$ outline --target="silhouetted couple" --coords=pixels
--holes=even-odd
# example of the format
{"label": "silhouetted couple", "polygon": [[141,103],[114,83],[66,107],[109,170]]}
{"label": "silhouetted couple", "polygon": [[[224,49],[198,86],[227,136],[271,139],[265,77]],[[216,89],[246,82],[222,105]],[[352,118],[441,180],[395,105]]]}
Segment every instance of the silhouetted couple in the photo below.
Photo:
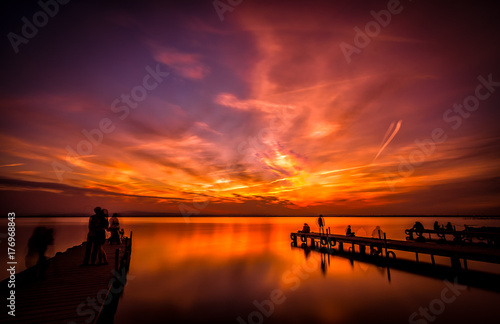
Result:
{"label": "silhouetted couple", "polygon": [[87,240],[84,260],[81,266],[85,266],[89,265],[89,258],[91,265],[95,265],[96,258],[98,258],[98,265],[108,264],[106,254],[103,247],[106,239],[106,231],[108,228],[108,211],[97,206],[94,210],[95,214],[90,217],[88,226],[89,230],[87,237]]}
{"label": "silhouetted couple", "polygon": [[448,222],[446,226],[439,226],[439,225],[438,221],[435,221],[434,226],[434,230],[439,231],[437,230],[442,230],[453,231],[453,227],[451,223],[452,222]]}

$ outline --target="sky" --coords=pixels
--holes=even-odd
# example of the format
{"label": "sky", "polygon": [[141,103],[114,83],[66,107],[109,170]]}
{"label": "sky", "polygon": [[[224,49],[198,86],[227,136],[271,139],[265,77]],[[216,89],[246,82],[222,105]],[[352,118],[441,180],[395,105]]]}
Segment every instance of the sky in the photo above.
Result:
{"label": "sky", "polygon": [[186,216],[217,214],[268,215],[415,215],[460,214],[499,215],[500,202],[500,132],[499,128],[500,80],[499,11],[492,1],[480,4],[470,1],[254,1],[250,0],[190,1],[39,1],[8,1],[2,4],[2,26],[0,108],[0,197],[2,213],[14,212],[18,215],[91,213],[94,206],[106,207],[112,212],[176,213]]}

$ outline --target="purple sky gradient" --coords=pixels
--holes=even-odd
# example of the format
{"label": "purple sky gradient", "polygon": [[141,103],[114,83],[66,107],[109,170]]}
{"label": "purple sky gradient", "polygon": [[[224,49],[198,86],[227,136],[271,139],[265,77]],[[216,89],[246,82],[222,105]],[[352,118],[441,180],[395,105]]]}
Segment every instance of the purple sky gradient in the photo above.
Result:
{"label": "purple sky gradient", "polygon": [[[3,5],[2,86],[0,90],[1,109],[0,198],[3,212],[15,211],[20,214],[90,212],[95,204],[114,211],[187,212],[195,215],[220,213],[293,215],[317,213],[332,214],[498,214],[500,205],[500,138],[499,121],[500,86],[481,86],[476,110],[444,113],[470,96],[477,96],[476,88],[489,79],[500,83],[499,11],[493,3],[410,1],[326,1],[305,2],[244,0],[220,19],[211,1],[110,1],[72,1],[59,7],[58,13],[15,53],[7,35],[11,32],[21,36],[22,16],[30,20],[41,9],[35,1]],[[339,45],[346,43],[355,46],[356,26],[365,31],[366,24],[375,20],[370,11],[387,10],[388,4],[399,10],[364,49],[346,59]],[[170,73],[133,108],[112,104],[142,85],[150,69]],[[109,120],[113,131],[104,135],[89,153],[68,161],[67,148],[77,151],[80,141],[88,140],[81,131],[97,129],[102,120]],[[414,141],[430,140],[435,129],[442,129],[444,142],[425,146],[424,152]],[[382,151],[385,134],[390,135],[399,121],[400,127]]]}

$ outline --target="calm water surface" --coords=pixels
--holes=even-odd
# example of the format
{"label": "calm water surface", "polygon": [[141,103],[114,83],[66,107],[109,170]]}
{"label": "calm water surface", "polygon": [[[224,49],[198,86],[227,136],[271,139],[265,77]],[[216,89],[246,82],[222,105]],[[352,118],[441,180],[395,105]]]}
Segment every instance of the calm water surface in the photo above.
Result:
{"label": "calm water surface", "polygon": [[[498,323],[500,312],[500,294],[471,287],[462,286],[454,292],[445,292],[446,304],[442,300],[443,290],[448,287],[444,281],[391,269],[389,281],[386,268],[334,256],[324,259],[326,267],[321,267],[321,254],[313,252],[306,258],[304,251],[290,246],[290,232],[298,230],[304,222],[309,222],[313,231],[317,231],[314,218],[190,218],[187,224],[184,218],[122,218],[121,223],[127,234],[133,230],[133,250],[129,278],[115,318],[115,323],[393,323]],[[85,240],[87,219],[18,219],[18,246],[26,242],[35,226],[49,226],[55,229],[55,244],[48,252],[49,256]],[[427,227],[432,227],[434,219],[414,218],[387,218],[352,217],[348,218],[326,218],[332,233],[343,233],[349,223],[358,236],[371,236],[377,225],[392,239],[405,239],[404,229],[410,227],[418,219]],[[437,219],[444,224],[450,220],[460,231],[464,224],[482,226],[500,226],[500,221],[457,218]],[[499,266],[469,262],[469,268],[500,273]],[[427,317],[419,314],[409,321],[413,313],[429,307],[435,309]],[[438,263],[449,264],[449,259],[435,258]],[[399,258],[415,256],[398,253]],[[425,255],[420,259],[429,263]]]}

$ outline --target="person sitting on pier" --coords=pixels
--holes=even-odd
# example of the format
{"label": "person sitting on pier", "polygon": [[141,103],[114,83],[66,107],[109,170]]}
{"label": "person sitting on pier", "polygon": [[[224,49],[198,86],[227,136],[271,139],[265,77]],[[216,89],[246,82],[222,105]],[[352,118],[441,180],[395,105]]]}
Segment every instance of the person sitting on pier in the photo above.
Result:
{"label": "person sitting on pier", "polygon": [[383,232],[380,227],[380,226],[377,225],[375,229],[371,232],[373,233],[371,234],[373,238],[377,238],[377,236],[380,240],[381,236],[381,231],[383,234]]}
{"label": "person sitting on pier", "polygon": [[422,223],[418,221],[416,221],[412,228],[412,232],[413,230],[417,235],[418,236],[416,240],[419,241],[425,241],[425,240],[423,236],[424,227]]}
{"label": "person sitting on pier", "polygon": [[120,227],[118,217],[117,219],[118,214],[114,213],[110,219],[109,222],[110,226],[109,227],[109,232],[111,233],[111,237],[109,239],[109,243],[111,244],[114,242],[118,244],[121,244],[120,236],[119,235],[119,231]]}
{"label": "person sitting on pier", "polygon": [[439,225],[438,221],[435,221],[434,224],[434,230],[438,231],[442,229]]}
{"label": "person sitting on pier", "polygon": [[308,224],[306,223],[305,222],[302,230],[302,233],[310,233],[310,228]]}
{"label": "person sitting on pier", "polygon": [[352,232],[351,228],[351,224],[350,226],[349,224],[346,230],[346,236],[355,236],[355,234],[356,233]]}
{"label": "person sitting on pier", "polygon": [[416,232],[418,236],[422,235],[422,231],[423,233],[424,228],[423,224],[420,222],[418,221],[413,225],[412,230]]}

